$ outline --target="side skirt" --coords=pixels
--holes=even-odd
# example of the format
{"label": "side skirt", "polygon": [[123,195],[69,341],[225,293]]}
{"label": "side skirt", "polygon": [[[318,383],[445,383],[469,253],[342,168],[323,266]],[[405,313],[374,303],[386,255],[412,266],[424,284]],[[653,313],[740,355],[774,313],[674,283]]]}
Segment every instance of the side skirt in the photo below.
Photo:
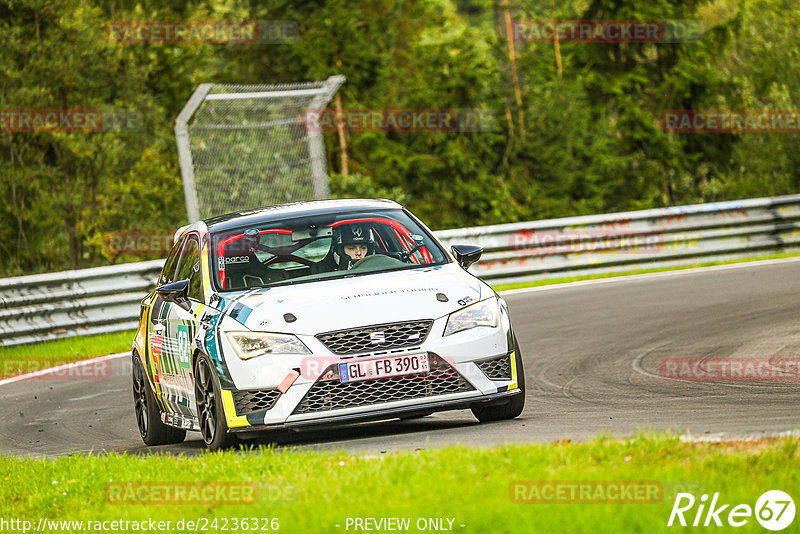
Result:
{"label": "side skirt", "polygon": [[196,417],[191,417],[179,414],[169,414],[161,412],[161,421],[165,424],[176,428],[194,431],[200,431],[199,422]]}

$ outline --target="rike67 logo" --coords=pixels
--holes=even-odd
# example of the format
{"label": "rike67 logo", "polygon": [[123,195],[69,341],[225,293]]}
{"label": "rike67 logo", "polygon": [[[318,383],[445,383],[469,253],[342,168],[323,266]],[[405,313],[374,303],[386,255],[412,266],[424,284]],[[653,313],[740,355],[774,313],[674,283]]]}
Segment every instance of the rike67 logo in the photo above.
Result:
{"label": "rike67 logo", "polygon": [[721,502],[719,492],[714,493],[710,501],[707,494],[702,494],[698,500],[691,493],[678,493],[676,497],[666,526],[724,526],[741,527],[747,524],[754,517],[759,524],[764,528],[771,531],[780,531],[786,529],[793,521],[796,511],[795,504],[791,496],[781,490],[771,490],[762,494],[757,500],[753,508],[748,504],[740,504],[734,505]]}

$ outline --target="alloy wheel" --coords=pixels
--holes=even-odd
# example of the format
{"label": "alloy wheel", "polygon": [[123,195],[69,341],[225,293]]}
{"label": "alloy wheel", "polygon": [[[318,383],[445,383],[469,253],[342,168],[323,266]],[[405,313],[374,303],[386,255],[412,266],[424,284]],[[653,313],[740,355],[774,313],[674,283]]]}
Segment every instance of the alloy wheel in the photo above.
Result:
{"label": "alloy wheel", "polygon": [[216,435],[216,405],[217,401],[214,389],[213,379],[211,374],[212,370],[210,369],[206,360],[203,359],[198,362],[197,368],[196,387],[196,395],[200,427],[202,436],[206,444],[213,442]]}
{"label": "alloy wheel", "polygon": [[141,362],[137,358],[133,371],[133,390],[135,405],[135,412],[138,426],[140,433],[143,437],[147,435],[148,429],[148,412],[145,377]]}

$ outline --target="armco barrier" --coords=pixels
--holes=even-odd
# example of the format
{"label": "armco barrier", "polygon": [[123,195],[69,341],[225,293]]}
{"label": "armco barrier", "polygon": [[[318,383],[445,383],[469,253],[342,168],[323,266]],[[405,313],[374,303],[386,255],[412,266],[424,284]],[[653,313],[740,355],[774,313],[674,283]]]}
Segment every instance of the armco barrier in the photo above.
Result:
{"label": "armco barrier", "polygon": [[486,250],[480,261],[469,271],[494,284],[520,282],[547,278],[656,267],[757,256],[775,252],[800,250],[800,195],[674,207],[632,212],[558,219],[441,231],[436,234],[445,244],[470,243],[482,245]]}
{"label": "armco barrier", "polygon": [[64,337],[135,329],[138,322],[139,302],[154,285],[164,260],[151,261],[21,277],[0,279],[0,346],[14,345]]}
{"label": "armco barrier", "polygon": [[[440,231],[436,235],[447,245],[462,243],[480,244],[486,249],[481,260],[470,271],[494,284],[650,267],[657,267],[763,255],[775,252],[800,250],[800,195],[686,206],[622,213],[567,218]],[[134,329],[137,323],[140,299],[154,286],[163,261],[159,260],[66,272],[0,279],[0,347],[71,336]]]}

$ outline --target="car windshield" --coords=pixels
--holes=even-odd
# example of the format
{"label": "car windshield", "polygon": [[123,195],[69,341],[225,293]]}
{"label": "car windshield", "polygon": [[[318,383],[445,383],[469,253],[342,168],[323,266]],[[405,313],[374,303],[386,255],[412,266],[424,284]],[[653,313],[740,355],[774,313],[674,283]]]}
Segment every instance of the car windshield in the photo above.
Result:
{"label": "car windshield", "polygon": [[212,258],[216,271],[214,279],[219,291],[238,291],[253,288],[307,282],[442,264],[448,261],[446,255],[426,231],[402,210],[395,209],[318,215],[251,225],[212,234]]}

